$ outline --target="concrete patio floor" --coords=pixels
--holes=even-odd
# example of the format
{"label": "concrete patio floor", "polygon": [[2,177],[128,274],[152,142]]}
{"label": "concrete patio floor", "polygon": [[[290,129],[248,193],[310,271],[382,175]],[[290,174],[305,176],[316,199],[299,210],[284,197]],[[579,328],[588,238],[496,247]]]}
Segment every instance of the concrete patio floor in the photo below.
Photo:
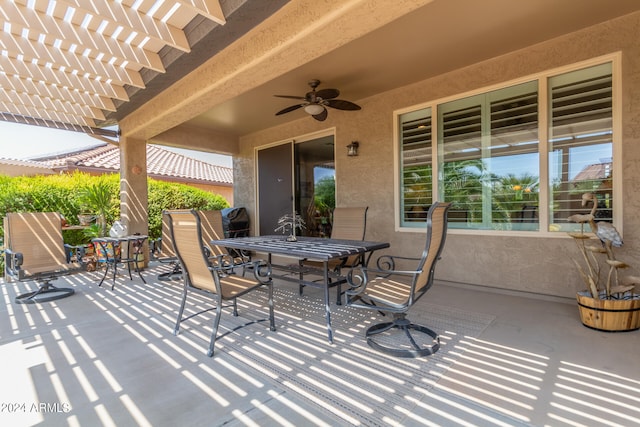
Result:
{"label": "concrete patio floor", "polygon": [[[389,362],[387,373],[391,382],[397,365],[426,375],[399,395],[382,395],[392,416],[377,419],[348,410],[360,394],[349,390],[348,380],[342,391],[323,390],[331,399],[320,401],[312,388],[325,389],[329,385],[314,381],[305,390],[289,380],[311,374],[303,369],[314,369],[292,346],[290,352],[267,347],[295,329],[291,322],[310,328],[309,336],[299,340],[309,358],[317,357],[314,351],[337,354],[347,343],[367,355],[360,326],[350,339],[343,330],[333,346],[325,342],[322,312],[308,323],[276,309],[278,331],[269,333],[265,322],[227,334],[211,359],[204,355],[211,323],[204,321],[188,325],[179,336],[171,335],[181,283],[155,280],[167,266],[155,266],[143,272],[148,284],[119,275],[114,292],[109,286],[98,288],[99,273],[81,273],[58,280],[58,285],[71,284],[77,293],[63,300],[35,305],[16,305],[12,298],[32,284],[0,282],[3,303],[0,307],[0,404],[0,426],[132,425],[181,426],[361,425],[524,426],[640,426],[640,372],[637,361],[640,350],[640,331],[609,333],[594,331],[581,325],[575,301],[504,293],[438,282],[411,312],[417,315],[428,307],[444,307],[488,322],[477,330],[477,336],[456,337],[455,346],[444,331],[440,331],[445,344],[433,359]],[[320,291],[308,288],[300,298],[294,285],[276,282],[277,292],[286,292],[291,305],[321,299]],[[285,379],[263,366],[275,366],[287,375]],[[234,319],[227,310],[222,317],[221,327]],[[257,363],[268,352],[279,359]],[[194,302],[206,308],[206,299]],[[347,315],[354,309],[340,308]],[[362,412],[371,410],[363,403]],[[372,373],[373,379],[384,373]]]}

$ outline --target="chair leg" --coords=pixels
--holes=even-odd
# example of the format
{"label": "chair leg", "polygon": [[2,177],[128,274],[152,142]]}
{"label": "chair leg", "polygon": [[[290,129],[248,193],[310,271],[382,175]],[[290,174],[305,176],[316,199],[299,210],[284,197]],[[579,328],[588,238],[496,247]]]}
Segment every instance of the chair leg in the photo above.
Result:
{"label": "chair leg", "polygon": [[[216,307],[216,312],[211,339],[207,354],[208,357],[212,357],[214,353],[214,348],[221,316],[222,312],[222,302],[220,299]],[[235,303],[235,298],[234,301]]]}
{"label": "chair leg", "polygon": [[184,287],[181,303],[178,314],[176,323],[173,334],[178,336],[181,320],[182,322],[182,316],[184,311],[187,295],[187,291],[188,293],[186,286]]}
{"label": "chair leg", "polygon": [[266,286],[268,286],[268,297],[269,313],[270,327],[270,331],[274,331],[276,330],[275,325],[274,306],[273,299],[273,283],[270,283]]}
{"label": "chair leg", "polygon": [[[431,355],[439,350],[440,342],[438,334],[432,330],[424,326],[413,324],[406,318],[406,314],[402,313],[394,316],[393,322],[389,322],[381,323],[371,326],[366,332],[367,343],[373,348],[396,357],[418,357]],[[430,337],[429,342],[421,344],[415,340],[420,334],[424,334]],[[391,332],[394,329],[398,329],[399,333],[391,337]],[[403,338],[405,339],[404,344],[394,345]],[[389,332],[383,337],[379,334]],[[378,335],[382,338],[376,337]]]}
{"label": "chair leg", "polygon": [[166,272],[158,274],[158,280],[171,280],[175,277],[172,276],[182,276],[182,272],[181,265],[178,263],[174,263],[171,271]]}
{"label": "chair leg", "polygon": [[237,298],[234,298],[233,301],[233,315],[234,317],[238,317],[237,300]]}
{"label": "chair leg", "polygon": [[303,290],[305,286],[305,285],[301,284],[304,279],[303,268],[304,266],[302,261],[300,259],[299,261],[299,295],[302,296],[303,294]]}

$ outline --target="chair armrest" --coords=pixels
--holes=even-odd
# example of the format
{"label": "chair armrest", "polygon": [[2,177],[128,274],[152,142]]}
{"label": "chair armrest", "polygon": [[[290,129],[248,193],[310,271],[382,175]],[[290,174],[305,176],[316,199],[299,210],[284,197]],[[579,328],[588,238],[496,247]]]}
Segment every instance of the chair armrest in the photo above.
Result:
{"label": "chair armrest", "polygon": [[246,270],[252,270],[256,280],[263,284],[271,284],[272,268],[270,264],[263,260],[254,260],[249,262],[238,264],[229,263],[229,260],[234,260],[229,254],[223,254],[210,259],[212,262],[209,266],[210,270],[217,273],[221,277],[223,277],[236,274],[235,269],[242,268],[243,276]]}
{"label": "chair armrest", "polygon": [[388,277],[392,275],[414,277],[422,272],[419,270],[392,270],[357,266],[350,269],[346,276],[346,280],[351,289],[350,289],[345,292],[349,295],[357,295],[365,290],[370,279],[369,280],[370,275],[374,275],[376,277]]}
{"label": "chair armrest", "polygon": [[150,255],[155,258],[157,258],[158,254],[160,254],[162,246],[162,237],[155,239],[150,239],[149,242]]}
{"label": "chair armrest", "polygon": [[203,248],[208,260],[210,267],[216,271],[220,274],[234,274],[234,268],[236,265],[233,258],[227,254],[216,255],[212,256],[208,248],[205,245]]}
{"label": "chair armrest", "polygon": [[82,259],[84,258],[86,250],[84,245],[74,245],[64,244],[65,251],[66,257],[66,263],[72,263],[72,257],[75,257],[76,262],[83,265]]}
{"label": "chair armrest", "polygon": [[4,252],[5,260],[5,270],[8,275],[13,277],[17,279],[21,279],[22,271],[20,267],[23,263],[23,253],[15,252],[8,248],[5,248]]}
{"label": "chair armrest", "polygon": [[272,268],[270,264],[263,260],[255,260],[250,262],[252,265],[254,276],[256,280],[263,284],[270,284],[272,281]]}
{"label": "chair armrest", "polygon": [[396,260],[413,261],[419,262],[422,259],[419,257],[409,257],[389,255],[382,255],[377,259],[376,263],[377,267],[381,270],[395,270]]}

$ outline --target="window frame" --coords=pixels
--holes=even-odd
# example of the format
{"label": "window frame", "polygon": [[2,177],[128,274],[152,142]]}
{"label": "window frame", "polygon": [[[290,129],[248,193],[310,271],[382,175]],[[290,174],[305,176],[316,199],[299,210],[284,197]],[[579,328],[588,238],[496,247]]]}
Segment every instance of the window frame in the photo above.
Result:
{"label": "window frame", "polygon": [[622,163],[622,154],[621,51],[551,69],[492,85],[414,105],[393,111],[394,169],[394,220],[396,232],[426,232],[426,227],[406,226],[402,224],[402,186],[401,115],[424,109],[430,109],[432,128],[431,152],[432,166],[432,194],[438,196],[433,200],[438,200],[440,196],[439,188],[440,178],[439,164],[438,139],[439,135],[438,106],[445,103],[494,91],[519,84],[536,80],[538,85],[538,102],[539,110],[538,125],[539,175],[540,179],[539,192],[539,230],[532,231],[449,228],[449,234],[524,237],[566,238],[568,233],[561,231],[550,231],[549,204],[549,161],[548,157],[549,121],[549,108],[548,79],[561,74],[611,62],[612,78],[612,111],[613,189],[613,224],[623,236]]}

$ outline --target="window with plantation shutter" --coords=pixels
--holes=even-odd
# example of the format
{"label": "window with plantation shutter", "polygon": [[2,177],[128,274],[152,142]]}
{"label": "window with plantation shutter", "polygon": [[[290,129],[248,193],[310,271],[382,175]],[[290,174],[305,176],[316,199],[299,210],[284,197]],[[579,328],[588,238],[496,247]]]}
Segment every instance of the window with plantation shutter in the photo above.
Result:
{"label": "window with plantation shutter", "polygon": [[[613,176],[614,113],[613,104],[613,63],[606,63],[560,74],[547,74],[527,82],[438,104],[399,115],[400,185],[400,226],[405,227],[424,227],[427,208],[435,200],[452,202],[449,212],[449,229],[464,229],[537,232],[575,231],[579,226],[566,218],[576,213],[586,213],[590,208],[581,205],[581,195],[586,192],[595,193],[598,199],[597,216],[599,220],[614,221]],[[541,141],[540,117],[549,126],[545,141]],[[542,156],[547,156],[549,170],[540,170]],[[541,105],[539,87],[547,88]]]}
{"label": "window with plantation shutter", "polygon": [[452,202],[449,227],[497,230],[538,230],[538,199],[539,175],[538,148],[538,107],[537,82],[534,81],[438,105],[439,131],[438,151],[441,155],[439,165],[443,177],[439,184],[439,193],[444,201]]}
{"label": "window with plantation shutter", "polygon": [[401,115],[399,121],[401,148],[402,155],[401,160],[401,183],[403,190],[401,204],[402,225],[409,227],[423,224],[429,207],[432,203],[432,144],[431,109],[425,109]]}
{"label": "window with plantation shutter", "polygon": [[612,221],[612,167],[613,147],[612,84],[611,63],[597,66],[549,78],[550,119],[549,142],[549,170],[551,203],[550,208],[550,227],[555,230],[571,231],[578,226],[565,220],[571,215],[578,213],[585,213],[581,197],[586,192],[595,193],[598,199],[598,208],[595,215],[599,220]]}

